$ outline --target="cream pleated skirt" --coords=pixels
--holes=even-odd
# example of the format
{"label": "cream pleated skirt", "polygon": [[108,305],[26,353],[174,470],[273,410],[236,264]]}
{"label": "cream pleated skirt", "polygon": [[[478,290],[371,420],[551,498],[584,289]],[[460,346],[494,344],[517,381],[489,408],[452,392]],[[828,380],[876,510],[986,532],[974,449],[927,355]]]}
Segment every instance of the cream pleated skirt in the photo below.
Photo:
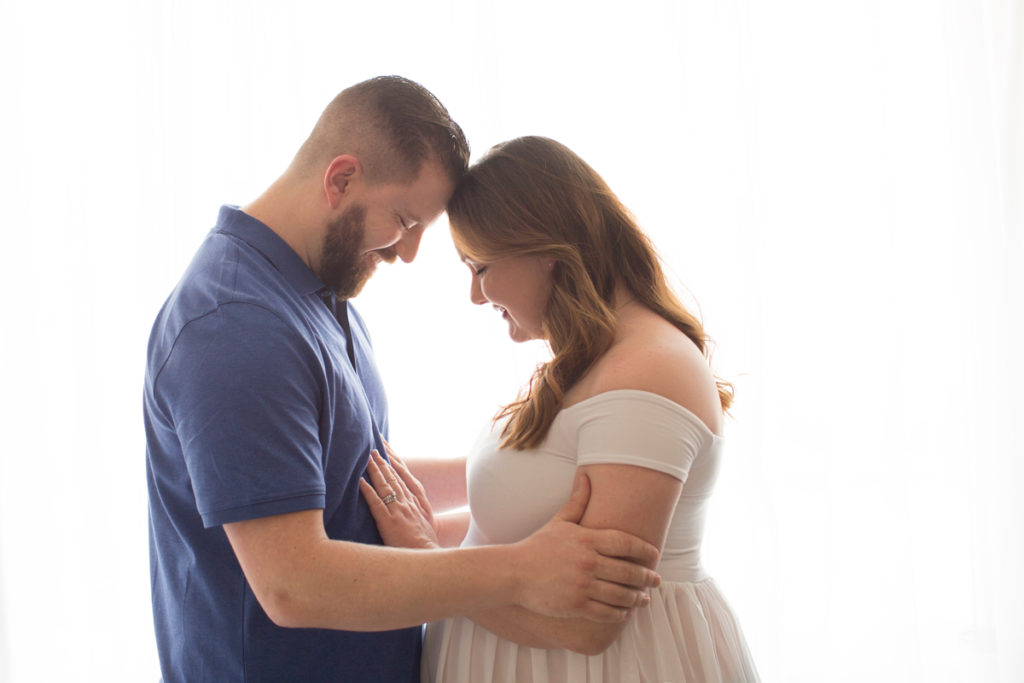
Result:
{"label": "cream pleated skirt", "polygon": [[428,625],[423,654],[422,681],[433,683],[741,683],[759,680],[745,640],[732,611],[713,581],[709,578],[695,582],[666,582],[651,591],[651,605],[636,611],[618,639],[603,654],[588,656],[565,650],[549,650],[526,647],[501,639],[464,617]]}

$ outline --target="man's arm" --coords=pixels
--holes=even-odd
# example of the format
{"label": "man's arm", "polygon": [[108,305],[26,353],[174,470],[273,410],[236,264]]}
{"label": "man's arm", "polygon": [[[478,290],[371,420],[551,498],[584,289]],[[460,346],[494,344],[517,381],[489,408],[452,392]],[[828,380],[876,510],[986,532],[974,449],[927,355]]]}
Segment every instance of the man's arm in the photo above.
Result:
{"label": "man's arm", "polygon": [[[682,488],[682,481],[651,469],[626,465],[592,465],[580,468],[592,482],[593,492],[581,524],[593,528],[615,528],[633,533],[659,547],[663,547],[668,525]],[[534,613],[517,606],[507,606],[468,614],[469,618],[502,638],[536,648],[565,648],[588,655],[599,654],[615,641],[625,626],[625,622],[596,622],[588,619],[552,617]]]}
{"label": "man's arm", "polygon": [[310,510],[227,524],[223,526],[247,579],[261,605],[273,622],[285,627],[313,627],[365,631],[393,629],[513,604],[547,615],[610,622],[625,621],[631,609],[647,602],[646,588],[656,585],[659,577],[646,567],[654,564],[658,551],[651,544],[619,531],[585,529],[577,525],[589,497],[589,485],[583,477],[572,498],[551,522],[524,541],[512,545],[459,549],[411,550],[364,545],[328,539],[324,530],[321,510]]}

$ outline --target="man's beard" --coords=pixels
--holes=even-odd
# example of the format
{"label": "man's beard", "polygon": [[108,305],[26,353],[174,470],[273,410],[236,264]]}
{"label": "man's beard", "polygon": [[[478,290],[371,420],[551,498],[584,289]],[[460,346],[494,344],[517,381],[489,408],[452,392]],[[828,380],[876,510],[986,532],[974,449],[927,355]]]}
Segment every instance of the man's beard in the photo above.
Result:
{"label": "man's beard", "polygon": [[321,259],[317,275],[321,281],[331,289],[339,299],[345,300],[357,296],[374,272],[375,265],[372,259],[377,258],[390,263],[394,261],[397,254],[392,248],[374,251],[369,254],[362,253],[365,234],[366,207],[362,205],[353,205],[345,210],[338,218],[330,222],[323,243]]}

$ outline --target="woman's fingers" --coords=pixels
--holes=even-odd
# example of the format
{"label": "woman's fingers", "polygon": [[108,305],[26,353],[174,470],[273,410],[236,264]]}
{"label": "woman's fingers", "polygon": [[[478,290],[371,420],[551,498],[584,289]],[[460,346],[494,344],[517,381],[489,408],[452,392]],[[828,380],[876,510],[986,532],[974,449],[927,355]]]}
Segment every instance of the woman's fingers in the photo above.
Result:
{"label": "woman's fingers", "polygon": [[389,458],[391,466],[409,491],[419,499],[422,500],[426,497],[425,490],[420,482],[411,472],[402,458],[399,457],[392,449],[386,440],[382,440]]}
{"label": "woman's fingers", "polygon": [[360,478],[359,484],[360,490],[375,520],[378,524],[387,518],[388,512],[387,507],[373,486],[364,479]]}
{"label": "woman's fingers", "polygon": [[389,485],[375,458],[376,451],[371,451],[370,457],[367,466],[367,472],[373,487],[381,496],[386,495],[386,492],[382,493],[383,489],[390,486]]}
{"label": "woman's fingers", "polygon": [[432,509],[427,498],[426,493],[419,481],[414,477],[400,460],[392,454],[392,461],[388,466],[396,473],[398,486],[402,488],[402,495],[418,508],[422,516],[427,519],[436,530]]}
{"label": "woman's fingers", "polygon": [[418,498],[425,495],[425,491],[420,483],[411,472],[404,461],[394,451],[386,440],[382,439],[391,467],[395,472],[400,480],[405,484],[407,489]]}
{"label": "woman's fingers", "polygon": [[380,455],[376,450],[372,450],[368,470],[371,475],[371,480],[373,480],[374,472],[378,474],[380,484],[376,481],[373,482],[382,498],[386,498],[390,494],[401,500],[406,497],[405,489],[402,485],[398,476],[390,466]]}
{"label": "woman's fingers", "polygon": [[431,548],[439,547],[437,532],[430,514],[425,514],[417,497],[411,493],[399,475],[389,462],[383,459],[377,451],[372,450],[366,469],[369,480],[361,479],[359,483],[361,493],[366,500],[384,543],[394,547]]}
{"label": "woman's fingers", "polygon": [[390,462],[378,458],[378,464],[381,470],[385,473],[396,490],[401,490],[400,496],[410,504],[416,506],[420,514],[430,525],[436,534],[440,533],[438,524],[433,514],[432,508],[426,492],[421,483],[412,473],[404,462],[391,450],[390,445],[384,442],[390,458]]}
{"label": "woman's fingers", "polygon": [[392,484],[394,486],[402,491],[403,496],[412,500],[416,500],[416,497],[402,477],[400,472],[397,472],[393,466],[393,463],[384,462],[382,466],[386,468],[390,476],[389,480]]}
{"label": "woman's fingers", "polygon": [[400,479],[404,483],[407,488],[421,503],[427,500],[426,492],[422,484],[411,472],[403,461],[392,453],[391,455],[392,464]]}
{"label": "woman's fingers", "polygon": [[[399,500],[405,499],[409,496],[398,486],[394,474],[389,480],[387,463],[381,459],[378,452],[374,450],[371,454],[366,470],[370,480],[368,485],[373,491],[386,512],[388,506]],[[377,513],[374,518],[377,519]]]}
{"label": "woman's fingers", "polygon": [[395,456],[388,443],[384,442],[386,450],[391,458],[390,462],[382,457],[378,451],[373,450],[367,468],[371,483],[386,506],[391,506],[386,513],[381,513],[378,507],[378,514],[386,514],[389,519],[395,516],[408,517],[414,509],[415,517],[425,522],[432,531],[435,541],[439,531],[424,489],[401,460]]}

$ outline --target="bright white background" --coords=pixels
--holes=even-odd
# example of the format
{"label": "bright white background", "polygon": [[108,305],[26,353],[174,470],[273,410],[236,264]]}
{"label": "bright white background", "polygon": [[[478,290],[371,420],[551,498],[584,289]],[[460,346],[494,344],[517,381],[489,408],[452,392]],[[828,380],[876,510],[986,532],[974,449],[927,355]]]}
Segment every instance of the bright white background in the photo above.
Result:
{"label": "bright white background", "polygon": [[[738,388],[725,469],[708,528],[707,563],[737,610],[765,681],[1018,681],[1024,679],[1024,442],[1022,435],[1024,312],[1024,8],[1019,0],[693,0],[620,3],[513,0],[384,3],[199,0],[172,2],[0,0],[0,188],[4,221],[0,303],[0,681],[141,681],[158,679],[150,617],[141,392],[146,339],[152,318],[223,204],[248,202],[281,172],[328,100],[341,88],[369,76],[399,72],[432,88],[462,124],[478,156],[496,141],[538,133],[564,141],[595,166],[639,216],[718,343],[714,366]],[[543,351],[536,346],[514,347],[493,311],[469,305],[467,273],[454,257],[443,221],[429,231],[416,264],[384,269],[357,302],[372,328],[391,398],[393,441],[406,455],[461,453],[498,404],[510,398]]]}

